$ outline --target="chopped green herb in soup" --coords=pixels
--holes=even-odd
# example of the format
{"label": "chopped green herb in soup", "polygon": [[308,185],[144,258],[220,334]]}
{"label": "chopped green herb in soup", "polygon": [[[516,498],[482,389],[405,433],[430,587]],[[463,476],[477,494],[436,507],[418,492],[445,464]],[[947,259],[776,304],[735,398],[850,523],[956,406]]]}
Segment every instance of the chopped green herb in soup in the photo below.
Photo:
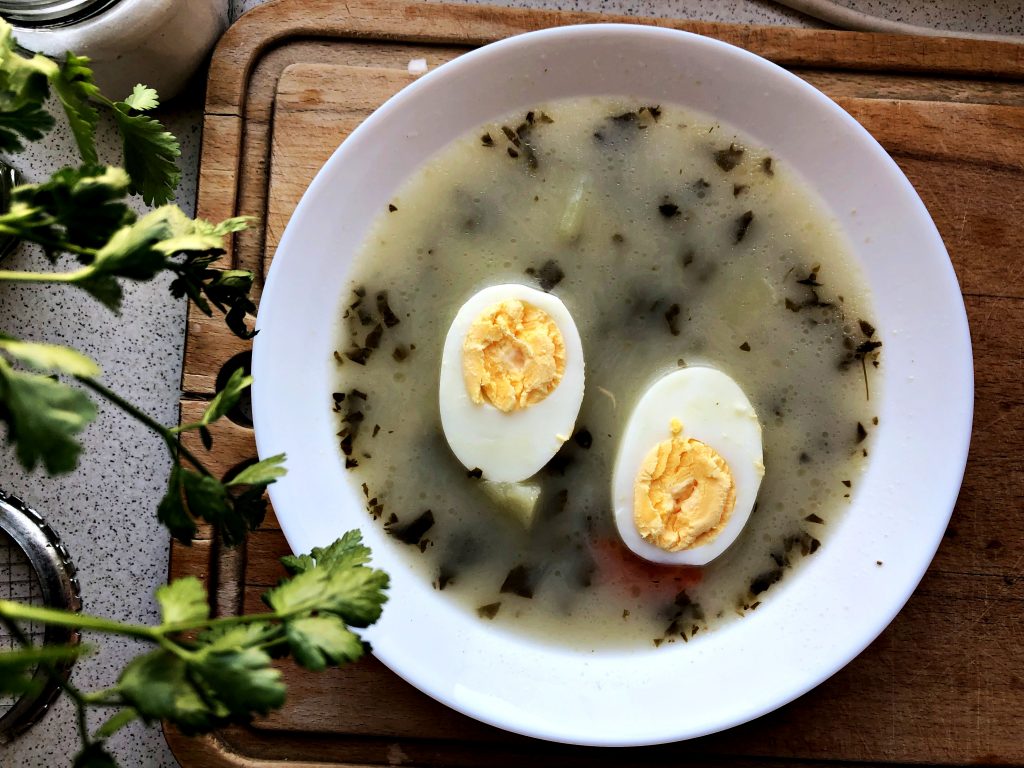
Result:
{"label": "chopped green herb in soup", "polygon": [[[549,103],[475,129],[430,159],[381,211],[353,266],[349,293],[340,299],[336,390],[330,402],[338,424],[340,459],[365,500],[366,511],[435,588],[492,628],[527,633],[577,649],[680,642],[767,605],[804,560],[829,547],[830,532],[856,492],[875,428],[881,347],[864,281],[837,226],[788,164],[729,127],[678,107],[600,98]],[[614,504],[633,504],[633,488],[644,542],[668,552],[696,552],[735,522],[731,546],[705,565],[665,565],[632,554],[616,527]],[[743,393],[678,415],[654,396],[654,385],[679,370],[714,369],[679,381],[710,399],[701,386]],[[646,463],[616,465],[632,416],[645,408],[654,414]],[[701,422],[717,419],[727,437],[748,426],[741,468],[728,449],[696,433]],[[627,492],[613,501],[613,473]]]}

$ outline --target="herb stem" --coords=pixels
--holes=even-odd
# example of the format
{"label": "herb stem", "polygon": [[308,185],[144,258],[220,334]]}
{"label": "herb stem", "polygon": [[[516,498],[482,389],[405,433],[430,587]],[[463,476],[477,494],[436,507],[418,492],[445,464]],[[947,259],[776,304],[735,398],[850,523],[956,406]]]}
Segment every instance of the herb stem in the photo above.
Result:
{"label": "herb stem", "polygon": [[70,272],[50,273],[23,271],[0,270],[0,281],[30,283],[74,283],[88,276],[93,271],[91,267],[86,267]]}
{"label": "herb stem", "polygon": [[90,630],[110,634],[117,634],[141,638],[153,641],[157,635],[153,628],[140,625],[126,624],[99,617],[58,609],[27,605],[0,599],[0,619],[6,623],[17,621],[32,621],[65,627]]}
{"label": "herb stem", "polygon": [[168,652],[180,658],[185,661],[189,661],[195,658],[195,654],[189,651],[166,637],[166,633],[156,633],[156,639],[157,643]]}
{"label": "herb stem", "polygon": [[[35,243],[52,252],[62,251],[85,257],[90,261],[95,258],[97,250],[77,245],[70,242],[55,240],[43,236],[37,231],[26,231],[21,228],[11,227],[5,224],[0,217],[0,234],[11,236],[29,242]],[[90,268],[86,267],[82,270],[75,271],[82,272]],[[63,273],[67,275],[72,275],[77,273]]]}
{"label": "herb stem", "polygon": [[274,612],[258,613],[235,616],[226,616],[211,618],[197,622],[182,622],[175,624],[166,624],[154,628],[155,632],[161,635],[166,635],[203,628],[211,629],[223,626],[235,626],[244,624],[271,621],[285,621],[304,612],[302,609],[281,614]]}
{"label": "herb stem", "polygon": [[198,471],[207,476],[213,476],[196,456],[182,444],[173,430],[161,424],[113,391],[107,388],[94,379],[87,377],[76,377],[81,383],[124,411],[162,437],[176,462],[179,455],[185,457]]}
{"label": "herb stem", "polygon": [[119,691],[115,686],[97,691],[81,693],[82,698],[85,703],[92,706],[109,707],[120,707],[127,706],[126,702],[119,696]]}
{"label": "herb stem", "polygon": [[[68,681],[54,667],[52,663],[46,660],[40,660],[39,665],[59,688],[71,698],[76,709],[76,720],[83,748],[88,748],[91,743],[86,718],[86,711],[87,703],[84,694]],[[12,636],[16,638],[22,646],[29,649],[33,648],[33,644],[21,629],[13,618],[3,613],[4,605],[19,605],[6,601],[0,601],[0,620],[5,625]],[[19,606],[24,608],[30,606]]]}

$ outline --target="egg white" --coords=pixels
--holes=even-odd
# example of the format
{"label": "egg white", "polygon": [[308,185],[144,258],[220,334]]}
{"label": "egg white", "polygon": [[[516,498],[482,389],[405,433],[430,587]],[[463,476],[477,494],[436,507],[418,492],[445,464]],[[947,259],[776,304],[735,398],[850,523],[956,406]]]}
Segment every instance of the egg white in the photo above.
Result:
{"label": "egg white", "polygon": [[[649,561],[667,564],[704,566],[720,555],[736,540],[750,516],[763,475],[763,454],[760,422],[747,396],[730,376],[711,367],[689,367],[668,374],[657,381],[642,395],[629,419],[618,449],[613,474],[612,494],[615,522],[622,540],[630,550]],[[671,437],[670,425],[671,419],[678,419],[683,426],[681,437],[702,441],[719,453],[728,464],[735,482],[736,502],[727,524],[717,537],[706,544],[677,552],[668,552],[643,539],[634,523],[634,484],[644,459],[654,446]]]}
{"label": "egg white", "polygon": [[[469,469],[479,468],[486,479],[497,482],[518,482],[532,476],[546,464],[572,434],[584,394],[584,360],[581,340],[573,318],[561,300],[551,294],[520,284],[503,284],[483,289],[468,299],[456,315],[447,335],[442,355],[439,386],[439,403],[442,426],[449,445],[459,461]],[[562,335],[565,348],[565,370],[557,387],[543,400],[523,409],[505,413],[487,403],[477,404],[471,400],[463,379],[463,344],[473,322],[490,308],[506,300],[518,300],[529,303],[547,313],[557,325]]]}

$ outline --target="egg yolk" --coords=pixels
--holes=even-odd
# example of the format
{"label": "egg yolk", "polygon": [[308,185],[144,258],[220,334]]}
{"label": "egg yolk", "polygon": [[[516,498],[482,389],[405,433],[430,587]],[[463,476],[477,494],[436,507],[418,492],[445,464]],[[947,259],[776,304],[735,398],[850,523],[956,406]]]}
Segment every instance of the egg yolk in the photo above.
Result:
{"label": "egg yolk", "polygon": [[639,532],[644,539],[666,551],[676,552],[708,543],[723,530],[734,508],[736,499],[734,479],[726,461],[710,446],[698,440],[681,437],[682,425],[674,419],[671,425],[672,437],[657,444],[644,459],[634,485],[634,520]]}
{"label": "egg yolk", "polygon": [[506,413],[531,406],[542,401],[558,387],[565,370],[565,344],[559,327],[546,312],[526,302],[513,299],[502,301],[476,318],[470,327],[463,344],[463,373],[466,389],[472,401],[477,404],[488,403]]}

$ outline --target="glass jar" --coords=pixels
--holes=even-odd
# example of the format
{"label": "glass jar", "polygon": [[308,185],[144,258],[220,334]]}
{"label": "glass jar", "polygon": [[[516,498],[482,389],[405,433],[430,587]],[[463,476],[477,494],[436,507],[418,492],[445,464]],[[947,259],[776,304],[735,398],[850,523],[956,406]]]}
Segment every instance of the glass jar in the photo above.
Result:
{"label": "glass jar", "polygon": [[14,34],[21,47],[59,58],[68,50],[89,57],[96,79],[102,90],[112,98],[123,98],[140,82],[157,89],[163,102],[177,94],[200,65],[228,24],[229,0],[0,0],[0,14],[15,26]]}

